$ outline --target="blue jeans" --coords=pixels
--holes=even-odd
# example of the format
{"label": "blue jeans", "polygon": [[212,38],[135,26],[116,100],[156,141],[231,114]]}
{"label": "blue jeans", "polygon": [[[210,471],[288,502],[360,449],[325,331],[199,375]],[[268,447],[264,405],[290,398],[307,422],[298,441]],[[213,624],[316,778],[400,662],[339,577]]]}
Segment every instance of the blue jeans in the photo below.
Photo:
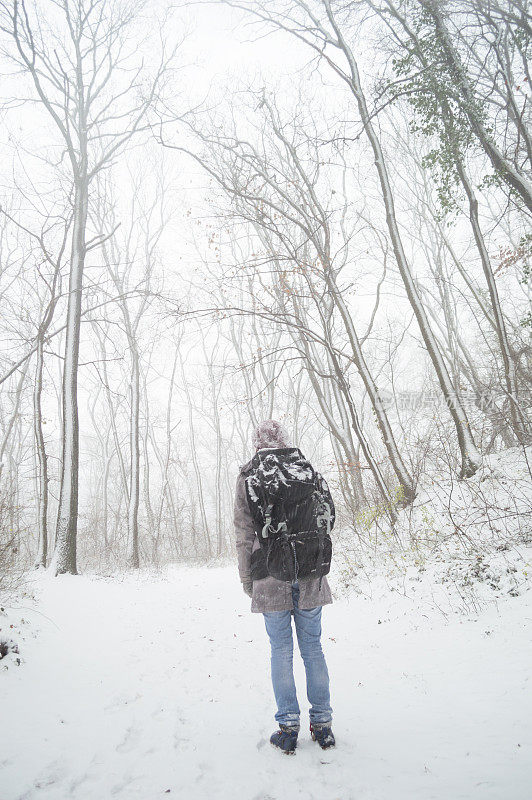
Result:
{"label": "blue jeans", "polygon": [[300,710],[297,699],[293,670],[293,643],[291,617],[293,613],[299,649],[305,666],[307,686],[307,695],[310,705],[310,723],[330,723],[332,718],[332,710],[330,705],[329,676],[320,640],[321,634],[321,606],[308,610],[298,609],[299,587],[297,580],[292,585],[293,610],[264,613],[266,629],[271,642],[271,672],[273,688],[278,710],[274,717],[278,723],[299,730],[300,722]]}

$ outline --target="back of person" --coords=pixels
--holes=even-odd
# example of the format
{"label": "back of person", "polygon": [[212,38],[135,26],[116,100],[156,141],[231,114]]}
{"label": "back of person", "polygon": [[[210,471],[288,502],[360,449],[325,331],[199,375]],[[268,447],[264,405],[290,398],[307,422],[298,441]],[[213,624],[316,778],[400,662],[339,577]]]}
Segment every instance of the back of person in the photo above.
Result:
{"label": "back of person", "polygon": [[272,652],[271,669],[273,687],[278,709],[275,716],[280,728],[271,738],[271,743],[287,753],[294,753],[299,729],[300,712],[293,675],[293,642],[291,620],[293,616],[300,651],[305,664],[312,736],[324,748],[335,744],[331,728],[332,713],[329,695],[329,676],[320,641],[322,607],[333,602],[327,578],[331,556],[330,532],[334,524],[334,504],[325,480],[313,468],[298,448],[292,447],[282,426],[273,419],[259,424],[253,435],[254,457],[241,468],[236,487],[234,518],[239,575],[245,592],[252,598],[251,611],[263,614]]}

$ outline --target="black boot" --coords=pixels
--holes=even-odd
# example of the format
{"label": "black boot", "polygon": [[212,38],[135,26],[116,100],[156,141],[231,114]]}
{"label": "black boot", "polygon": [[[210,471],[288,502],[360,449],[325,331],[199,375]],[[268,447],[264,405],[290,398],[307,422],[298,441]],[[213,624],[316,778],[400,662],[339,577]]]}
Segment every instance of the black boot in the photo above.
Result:
{"label": "black boot", "polygon": [[320,724],[311,722],[310,727],[311,736],[313,741],[317,741],[322,749],[327,749],[335,746],[335,738],[332,731],[331,725],[328,723]]}
{"label": "black boot", "polygon": [[287,727],[281,724],[278,731],[272,734],[270,741],[272,745],[282,750],[286,754],[294,754],[297,745],[298,731]]}

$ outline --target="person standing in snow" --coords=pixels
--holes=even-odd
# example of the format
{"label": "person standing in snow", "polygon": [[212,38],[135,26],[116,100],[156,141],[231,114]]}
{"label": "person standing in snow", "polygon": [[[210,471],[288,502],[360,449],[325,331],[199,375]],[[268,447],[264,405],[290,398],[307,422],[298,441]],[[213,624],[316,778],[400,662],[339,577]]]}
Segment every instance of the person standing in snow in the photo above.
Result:
{"label": "person standing in snow", "polygon": [[[326,575],[330,562],[330,529],[334,523],[334,506],[327,484],[305,459],[299,449],[290,446],[287,435],[281,424],[269,419],[257,427],[253,435],[254,458],[242,467],[237,480],[234,509],[234,521],[239,575],[244,591],[252,598],[251,611],[263,614],[271,646],[271,675],[277,710],[275,717],[280,729],[271,735],[271,743],[287,754],[295,753],[300,725],[300,713],[293,673],[293,652],[292,619],[293,615],[299,648],[305,665],[308,699],[310,703],[310,729],[312,737],[324,749],[336,745],[331,727],[332,715],[329,687],[329,675],[320,640],[322,606],[333,602]],[[327,512],[319,517],[314,510],[314,520],[327,519],[325,545],[316,546],[313,552],[313,564],[305,566],[301,540],[297,554],[293,544],[295,570],[288,576],[280,571],[273,552],[268,551],[268,563],[265,554],[266,545],[261,546],[259,536],[274,538],[281,531],[300,531],[300,540],[311,526],[304,510],[310,509],[317,496]],[[276,508],[280,501],[261,507],[273,496],[279,497],[279,479],[285,492],[296,492],[298,487],[308,486],[310,476],[313,480],[311,500],[299,499],[299,506],[294,505],[290,496],[283,498],[281,513]],[[263,489],[266,480],[277,480],[277,493],[268,495]],[[311,570],[305,578],[297,575]],[[273,577],[272,571],[284,578]],[[287,528],[284,518],[290,517]],[[325,566],[317,569],[316,562]],[[290,544],[285,541],[291,555]]]}

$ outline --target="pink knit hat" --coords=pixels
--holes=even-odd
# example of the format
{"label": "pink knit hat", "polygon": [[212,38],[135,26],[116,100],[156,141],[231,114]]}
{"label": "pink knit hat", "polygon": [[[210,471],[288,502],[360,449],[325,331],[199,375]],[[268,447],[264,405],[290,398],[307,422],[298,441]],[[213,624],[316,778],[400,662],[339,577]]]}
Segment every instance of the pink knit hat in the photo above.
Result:
{"label": "pink knit hat", "polygon": [[267,420],[260,423],[254,431],[252,437],[252,442],[255,450],[266,448],[271,449],[284,448],[289,446],[289,441],[287,432],[281,424],[274,420]]}

